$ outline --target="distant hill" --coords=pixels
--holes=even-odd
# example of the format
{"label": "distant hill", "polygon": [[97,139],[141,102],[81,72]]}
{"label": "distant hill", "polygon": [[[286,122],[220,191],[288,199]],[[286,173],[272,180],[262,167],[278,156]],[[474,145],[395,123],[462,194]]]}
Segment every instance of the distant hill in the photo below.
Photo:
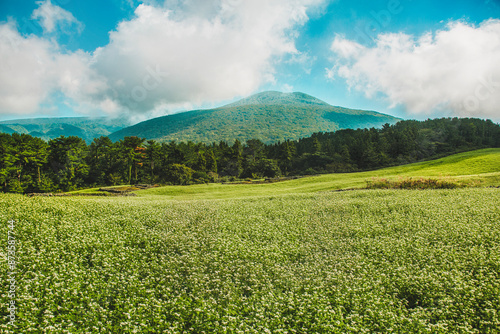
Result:
{"label": "distant hill", "polygon": [[341,129],[350,128],[354,129],[359,128],[381,127],[385,123],[393,124],[401,119],[373,111],[355,110],[332,106],[325,102],[304,93],[285,93],[270,91],[257,94],[225,106],[208,110],[197,110],[156,118],[119,130],[109,136],[114,142],[128,136],[133,136],[160,141],[188,141],[209,143],[222,141],[233,142],[236,138],[243,142],[250,139],[258,139],[266,143],[281,141],[289,139],[293,140],[308,136],[316,132],[331,132]]}
{"label": "distant hill", "polygon": [[47,140],[53,139],[62,136],[77,136],[83,139],[87,142],[91,142],[95,138],[102,136],[107,136],[131,124],[121,120],[112,120],[105,118],[69,117],[63,118],[41,118],[23,119],[4,121],[0,121],[0,132],[12,134],[12,133],[27,134]]}

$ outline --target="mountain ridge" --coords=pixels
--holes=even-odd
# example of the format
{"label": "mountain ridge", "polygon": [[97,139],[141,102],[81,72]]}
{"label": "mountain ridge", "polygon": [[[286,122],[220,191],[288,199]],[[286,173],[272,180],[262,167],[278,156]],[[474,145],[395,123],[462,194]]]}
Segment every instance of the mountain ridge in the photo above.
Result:
{"label": "mountain ridge", "polygon": [[209,143],[223,141],[232,142],[237,139],[244,142],[250,139],[258,139],[266,143],[297,139],[309,136],[316,132],[333,132],[341,129],[381,127],[385,123],[393,124],[402,119],[373,111],[351,109],[333,106],[310,95],[301,92],[285,93],[274,91],[265,91],[217,108],[190,111],[154,118],[122,129],[109,136],[111,140],[116,141],[128,136],[133,136],[160,141],[188,141]]}
{"label": "mountain ridge", "polygon": [[62,136],[77,136],[89,143],[95,138],[109,135],[131,124],[126,121],[101,117],[94,118],[92,117],[57,117],[53,118],[45,117],[40,118],[18,119],[0,121],[0,132],[10,134],[14,133],[27,134],[37,137],[47,141]]}
{"label": "mountain ridge", "polygon": [[174,140],[179,142],[184,141],[210,143],[222,141],[233,142],[237,139],[244,142],[250,139],[258,139],[266,143],[288,140],[295,140],[309,136],[316,132],[332,132],[342,129],[381,127],[385,123],[393,124],[402,119],[372,111],[350,109],[331,105],[313,96],[300,92],[283,93],[276,91],[264,91],[225,105],[210,109],[192,110],[150,119],[133,125],[124,120],[105,118],[77,117],[37,118],[0,121],[0,132],[9,133],[29,134],[47,141],[62,136],[77,136],[82,138],[88,143],[101,136],[108,136],[112,141],[117,141],[127,136],[135,136],[147,139],[153,139],[160,142]]}
{"label": "mountain ridge", "polygon": [[[329,105],[328,103],[312,96],[301,92],[284,93],[277,91],[264,91],[239,100],[239,101],[234,102],[227,105],[224,107],[233,107],[249,105],[260,104],[267,104],[269,105],[292,101],[296,103],[310,104],[325,105]],[[292,99],[293,96],[296,99]]]}

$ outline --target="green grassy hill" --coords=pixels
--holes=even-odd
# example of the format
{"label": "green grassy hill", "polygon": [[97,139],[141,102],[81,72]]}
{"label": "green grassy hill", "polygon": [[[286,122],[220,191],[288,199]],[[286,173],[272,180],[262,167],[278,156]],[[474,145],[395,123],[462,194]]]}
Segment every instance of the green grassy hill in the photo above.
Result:
{"label": "green grassy hill", "polygon": [[303,93],[264,92],[217,109],[190,111],[152,119],[118,131],[109,136],[114,142],[127,136],[134,136],[161,141],[188,141],[209,143],[222,141],[233,142],[236,138],[243,142],[249,139],[258,139],[266,143],[270,143],[289,139],[293,140],[308,136],[316,132],[331,132],[346,128],[362,128],[379,127],[386,123],[394,124],[401,119],[372,111],[355,110],[332,106],[323,101]]}
{"label": "green grassy hill", "polygon": [[215,184],[184,186],[169,186],[136,192],[141,196],[164,196],[169,199],[183,200],[202,199],[241,198],[259,196],[270,196],[295,193],[308,193],[351,188],[361,188],[366,186],[367,179],[380,178],[394,179],[411,177],[416,178],[420,177],[454,181],[460,183],[467,183],[475,181],[479,185],[487,186],[491,185],[500,186],[500,149],[485,149],[453,155],[441,159],[365,172],[328,174],[269,184]]}
{"label": "green grassy hill", "polygon": [[106,118],[70,117],[65,117],[61,118],[41,118],[23,119],[3,121],[0,122],[0,132],[11,134],[13,133],[26,134],[46,140],[54,139],[60,136],[77,136],[89,143],[95,138],[102,136],[106,136],[123,128],[130,125],[127,121],[119,120],[110,120]]}

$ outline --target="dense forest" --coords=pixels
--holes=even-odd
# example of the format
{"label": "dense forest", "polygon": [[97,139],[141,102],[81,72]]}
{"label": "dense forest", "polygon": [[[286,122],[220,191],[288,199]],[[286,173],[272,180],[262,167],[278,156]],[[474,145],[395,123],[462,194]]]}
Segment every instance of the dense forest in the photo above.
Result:
{"label": "dense forest", "polygon": [[247,178],[274,178],[283,176],[310,175],[321,173],[352,172],[405,164],[452,154],[457,152],[489,147],[500,147],[500,126],[489,120],[466,118],[443,118],[423,121],[401,121],[394,125],[385,124],[381,129],[340,130],[330,133],[317,133],[308,138],[267,144],[255,139],[242,143],[237,140],[233,143],[222,142],[209,144],[186,142],[174,142],[162,143],[130,136],[113,143],[108,137],[97,138],[89,145],[81,138],[74,136],[66,137],[62,136],[46,142],[41,139],[24,134],[0,134],[0,191],[21,193],[69,191],[84,188],[125,184],[186,184],[230,181]]}

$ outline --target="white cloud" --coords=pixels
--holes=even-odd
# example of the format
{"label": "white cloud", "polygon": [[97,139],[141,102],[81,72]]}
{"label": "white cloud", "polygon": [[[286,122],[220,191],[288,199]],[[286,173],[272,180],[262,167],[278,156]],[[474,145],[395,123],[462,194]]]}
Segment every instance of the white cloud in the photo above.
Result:
{"label": "white cloud", "polygon": [[198,0],[183,1],[167,0],[163,7],[142,4],[135,10],[136,18],[120,23],[116,30],[110,33],[110,43],[94,53],[94,67],[107,78],[116,100],[121,106],[134,112],[169,109],[188,102],[198,104],[224,100],[251,93],[266,82],[272,81],[275,62],[287,55],[298,55],[294,42],[294,28],[308,21],[307,8],[322,1],[316,0],[275,1],[259,0],[250,1],[238,0],[225,0],[209,2]]}
{"label": "white cloud", "polygon": [[292,92],[294,91],[294,87],[293,86],[288,84],[284,84],[283,86],[282,84],[282,91],[287,93]]}
{"label": "white cloud", "polygon": [[430,115],[437,111],[444,112],[459,116],[471,116],[500,118],[500,42],[500,20],[487,20],[477,27],[460,21],[451,23],[446,28],[433,34],[428,33],[418,38],[404,34],[379,34],[375,47],[366,47],[337,35],[330,49],[337,55],[337,62],[332,69],[327,70],[327,76],[332,78],[336,76],[344,78],[350,86],[365,93],[367,97],[374,97],[381,93],[390,101],[391,107],[402,105],[412,114]]}
{"label": "white cloud", "polygon": [[340,57],[345,58],[357,57],[364,49],[361,45],[355,42],[351,41],[350,41],[339,36],[337,36],[334,41],[332,45],[331,49],[337,53]]}
{"label": "white cloud", "polygon": [[[12,24],[0,24],[2,32],[0,40],[2,65],[8,69],[0,73],[0,113],[34,113],[41,104],[50,100],[50,96],[61,92],[80,113],[100,110],[113,114],[125,114],[135,118],[167,113],[185,106],[193,106],[214,103],[253,93],[263,84],[274,80],[274,69],[277,64],[293,57],[304,57],[295,47],[296,29],[308,20],[308,9],[320,4],[326,0],[221,0],[217,1],[193,0],[180,1],[168,0],[154,6],[152,2],[137,6],[134,19],[121,22],[114,31],[110,32],[110,43],[89,54],[84,52],[62,53],[55,41],[45,37],[21,36]],[[40,19],[45,32],[51,33],[66,25],[79,24],[73,15],[48,1],[37,3],[41,6],[33,12],[33,17]]]}
{"label": "white cloud", "polygon": [[12,22],[0,24],[0,57],[1,61],[0,82],[0,114],[17,115],[27,115],[36,113],[39,109],[40,105],[49,100],[54,93],[61,92],[68,98],[77,101],[84,101],[92,97],[97,99],[107,87],[106,79],[98,75],[90,66],[91,56],[82,52],[68,54],[62,54],[55,42],[31,35],[27,37],[21,36]]}
{"label": "white cloud", "polygon": [[36,4],[40,6],[32,12],[32,19],[39,19],[43,28],[45,32],[51,33],[55,31],[57,27],[64,29],[64,30],[69,27],[75,27],[80,34],[83,29],[83,24],[76,19],[73,14],[66,10],[56,5],[53,5],[50,0],[43,1],[37,1]]}

